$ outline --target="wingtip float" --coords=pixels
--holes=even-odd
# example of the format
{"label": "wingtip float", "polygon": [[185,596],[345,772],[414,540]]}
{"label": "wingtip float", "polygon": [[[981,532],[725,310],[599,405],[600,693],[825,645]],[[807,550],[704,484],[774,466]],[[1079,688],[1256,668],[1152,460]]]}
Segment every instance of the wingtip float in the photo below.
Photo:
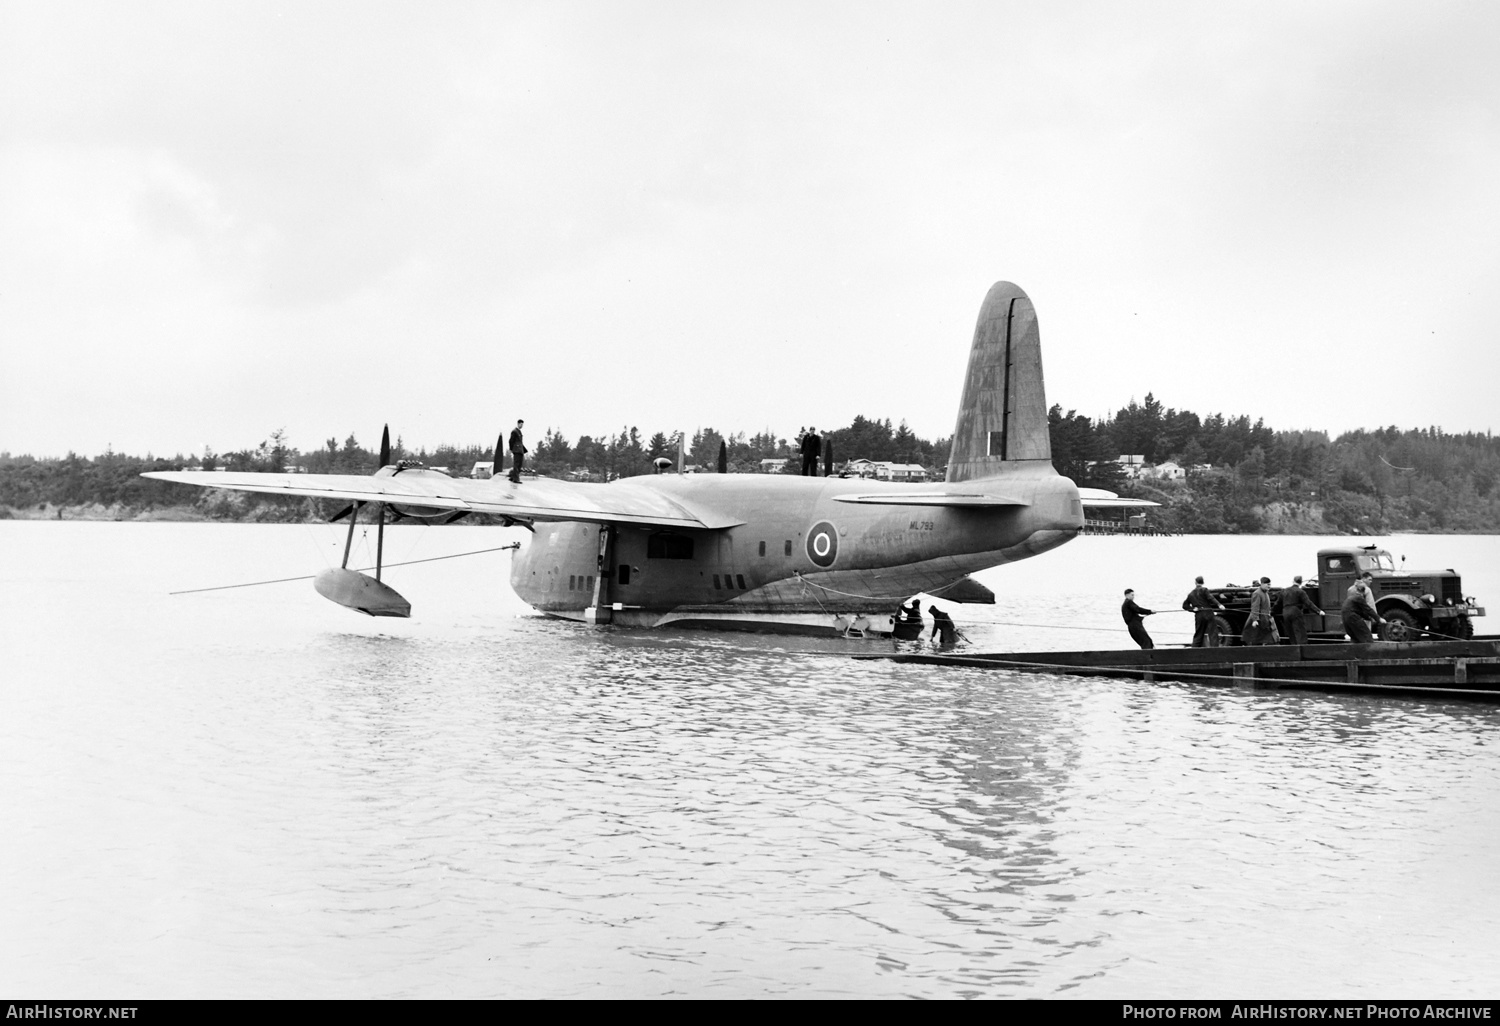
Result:
{"label": "wingtip float", "polygon": [[410,618],[411,606],[407,600],[388,585],[356,571],[341,567],[324,570],[314,578],[314,586],[319,594],[337,604],[373,617],[387,617]]}

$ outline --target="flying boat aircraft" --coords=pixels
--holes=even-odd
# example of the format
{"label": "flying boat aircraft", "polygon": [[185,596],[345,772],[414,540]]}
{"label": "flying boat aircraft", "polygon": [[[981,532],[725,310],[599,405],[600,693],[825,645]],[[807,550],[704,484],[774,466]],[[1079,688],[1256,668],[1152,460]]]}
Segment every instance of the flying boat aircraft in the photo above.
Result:
{"label": "flying boat aircraft", "polygon": [[[1037,317],[1031,301],[1018,286],[1002,281],[989,289],[978,316],[945,481],[924,485],[831,477],[662,473],[599,484],[536,478],[516,484],[499,475],[487,480],[457,479],[431,469],[390,463],[388,433],[382,446],[381,467],[374,475],[151,472],[146,477],[203,487],[345,500],[351,540],[361,505],[375,507],[380,540],[388,516],[448,521],[477,512],[496,515],[531,530],[530,543],[512,557],[511,584],[522,599],[544,614],[591,623],[649,627],[680,626],[854,635],[889,631],[891,611],[919,593],[959,603],[994,603],[993,592],[969,576],[977,571],[1041,554],[1074,538],[1083,527],[1084,508],[1158,505],[1077,486],[1052,466]],[[339,604],[375,616],[410,616],[410,604],[381,579],[379,540],[375,578],[348,569],[348,543],[343,564],[316,576],[316,590]]]}

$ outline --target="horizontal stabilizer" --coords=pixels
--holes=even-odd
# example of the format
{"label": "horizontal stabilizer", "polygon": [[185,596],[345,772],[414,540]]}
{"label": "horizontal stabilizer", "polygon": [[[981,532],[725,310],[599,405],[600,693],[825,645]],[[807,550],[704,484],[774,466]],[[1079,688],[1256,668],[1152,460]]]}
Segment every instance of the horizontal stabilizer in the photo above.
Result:
{"label": "horizontal stabilizer", "polygon": [[907,493],[894,492],[890,493],[863,495],[842,495],[834,496],[835,501],[851,503],[882,505],[907,506],[968,507],[975,508],[1022,507],[1030,504],[1021,500],[998,495],[979,493]]}
{"label": "horizontal stabilizer", "polygon": [[1100,489],[1088,488],[1080,488],[1079,492],[1081,504],[1087,509],[1116,508],[1134,508],[1159,507],[1160,503],[1148,500],[1120,497],[1115,493]]}

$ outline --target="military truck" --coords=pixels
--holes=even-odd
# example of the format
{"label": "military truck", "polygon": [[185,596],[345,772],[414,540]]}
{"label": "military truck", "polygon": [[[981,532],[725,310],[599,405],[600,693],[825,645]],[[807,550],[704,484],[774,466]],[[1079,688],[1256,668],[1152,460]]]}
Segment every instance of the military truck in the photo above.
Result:
{"label": "military truck", "polygon": [[[1400,570],[1388,551],[1373,545],[1326,548],[1317,552],[1318,575],[1303,584],[1325,613],[1306,615],[1310,637],[1322,640],[1342,640],[1344,636],[1340,607],[1358,574],[1370,571],[1377,612],[1387,621],[1380,634],[1385,641],[1405,641],[1439,637],[1467,639],[1474,635],[1473,619],[1486,614],[1474,598],[1462,595],[1460,575],[1452,570],[1419,572]],[[1239,644],[1249,612],[1253,586],[1229,585],[1211,590],[1226,608],[1216,618],[1223,644]],[[1271,597],[1280,637],[1289,635],[1282,618],[1282,587],[1272,586]]]}

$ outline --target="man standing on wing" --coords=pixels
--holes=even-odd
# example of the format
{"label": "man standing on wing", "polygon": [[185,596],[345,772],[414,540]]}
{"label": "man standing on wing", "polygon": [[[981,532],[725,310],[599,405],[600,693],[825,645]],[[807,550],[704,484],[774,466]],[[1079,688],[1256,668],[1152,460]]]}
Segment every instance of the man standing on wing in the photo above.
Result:
{"label": "man standing on wing", "polygon": [[511,452],[513,465],[509,479],[516,484],[521,483],[521,474],[524,463],[524,456],[529,450],[524,446],[523,435],[524,420],[518,419],[516,426],[509,435],[508,446]]}

